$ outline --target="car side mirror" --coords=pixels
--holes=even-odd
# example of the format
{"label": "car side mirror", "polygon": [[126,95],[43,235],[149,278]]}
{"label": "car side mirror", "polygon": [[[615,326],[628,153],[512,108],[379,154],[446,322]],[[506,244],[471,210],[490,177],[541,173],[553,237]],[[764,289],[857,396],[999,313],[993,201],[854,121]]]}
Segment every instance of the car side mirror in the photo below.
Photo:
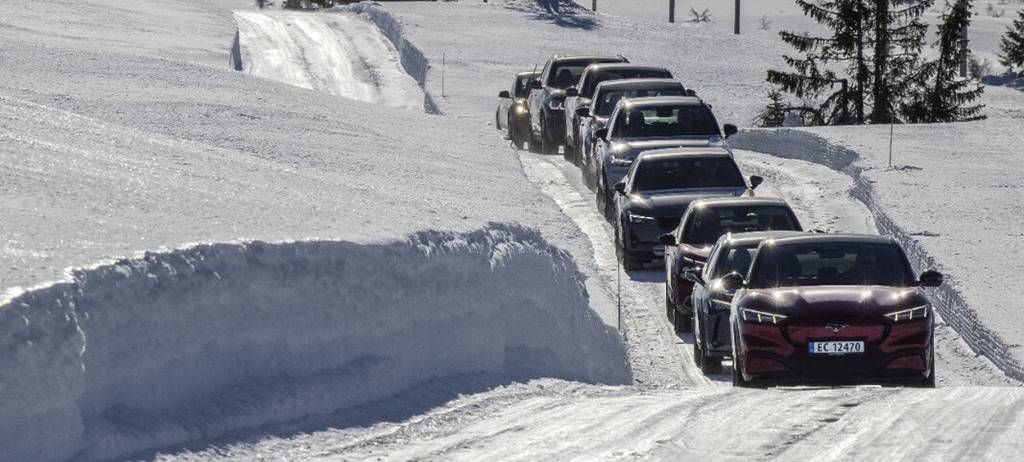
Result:
{"label": "car side mirror", "polygon": [[575,112],[577,116],[582,117],[580,118],[585,118],[590,116],[590,111],[588,107],[584,106],[585,107],[581,107],[577,108]]}
{"label": "car side mirror", "polygon": [[511,96],[509,91],[505,90],[504,90],[498,93],[499,98],[510,98]]}
{"label": "car side mirror", "polygon": [[542,87],[540,80],[536,79],[534,79],[530,81],[530,87],[533,89],[541,89]]}
{"label": "car side mirror", "polygon": [[764,178],[760,176],[756,175],[752,175],[749,179],[751,189],[755,189],[764,182]]}
{"label": "car side mirror", "polygon": [[736,272],[732,272],[722,277],[720,281],[723,289],[729,292],[737,290],[743,287],[745,283],[743,276]]}
{"label": "car side mirror", "polygon": [[659,236],[659,241],[662,245],[669,246],[676,246],[676,240],[674,235],[670,233]]}
{"label": "car side mirror", "polygon": [[725,124],[723,127],[724,137],[728,138],[738,133],[738,130],[736,126],[732,124]]}
{"label": "car side mirror", "polygon": [[579,94],[578,89],[574,87],[570,87],[565,90],[565,96],[570,97],[579,96]]}
{"label": "car side mirror", "polygon": [[685,95],[688,96],[692,97],[696,97],[697,95],[696,91],[692,89],[686,89],[685,91]]}
{"label": "car side mirror", "polygon": [[944,278],[943,274],[937,271],[933,270],[927,270],[922,272],[920,276],[918,281],[918,285],[922,287],[936,287],[940,286],[943,282]]}
{"label": "car side mirror", "polygon": [[619,193],[620,194],[625,194],[626,192],[626,183],[621,181],[617,183],[614,186],[615,191]]}
{"label": "car side mirror", "polygon": [[598,139],[605,140],[608,134],[608,132],[607,128],[602,128],[595,131],[595,135]]}

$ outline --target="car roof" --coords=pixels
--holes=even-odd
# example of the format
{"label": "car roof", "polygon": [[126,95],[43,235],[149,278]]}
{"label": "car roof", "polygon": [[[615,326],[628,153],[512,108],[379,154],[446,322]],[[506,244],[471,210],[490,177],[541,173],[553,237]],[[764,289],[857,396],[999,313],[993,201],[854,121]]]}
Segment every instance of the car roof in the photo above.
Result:
{"label": "car roof", "polygon": [[891,238],[886,236],[862,234],[828,234],[806,233],[800,236],[785,237],[772,240],[773,245],[786,245],[816,243],[862,243],[893,244],[897,243]]}
{"label": "car roof", "polygon": [[775,197],[757,197],[746,196],[742,197],[728,197],[701,199],[691,202],[691,207],[712,208],[720,208],[737,206],[780,205],[784,205],[788,207],[788,203],[784,199]]}
{"label": "car roof", "polygon": [[594,72],[614,70],[624,69],[637,70],[657,70],[668,71],[666,67],[657,66],[636,64],[625,62],[613,62],[609,63],[595,63],[588,66],[586,72]]}
{"label": "car roof", "polygon": [[698,146],[689,148],[683,147],[678,147],[648,150],[640,153],[637,158],[638,161],[655,160],[663,160],[694,157],[727,157],[731,158],[730,152],[723,147],[711,146]]}
{"label": "car roof", "polygon": [[675,87],[684,88],[684,86],[680,81],[669,78],[641,78],[637,79],[622,79],[605,81],[598,84],[594,93],[600,89],[613,90],[644,89],[665,88],[670,88]]}
{"label": "car roof", "polygon": [[518,77],[536,76],[540,74],[540,71],[528,71],[524,72],[520,72],[515,75]]}
{"label": "car roof", "polygon": [[795,237],[803,235],[808,233],[803,231],[781,230],[769,230],[767,231],[759,231],[736,233],[728,233],[722,236],[720,240],[723,245],[739,245],[757,243],[767,239],[779,239],[789,237]]}
{"label": "car roof", "polygon": [[702,105],[703,103],[699,98],[691,96],[655,96],[653,97],[625,98],[620,100],[618,104],[623,105],[627,105],[631,107],[647,107],[667,105]]}
{"label": "car roof", "polygon": [[553,62],[561,63],[570,62],[602,62],[606,63],[623,62],[629,62],[623,56],[591,56],[583,55],[581,56],[554,56],[552,59]]}

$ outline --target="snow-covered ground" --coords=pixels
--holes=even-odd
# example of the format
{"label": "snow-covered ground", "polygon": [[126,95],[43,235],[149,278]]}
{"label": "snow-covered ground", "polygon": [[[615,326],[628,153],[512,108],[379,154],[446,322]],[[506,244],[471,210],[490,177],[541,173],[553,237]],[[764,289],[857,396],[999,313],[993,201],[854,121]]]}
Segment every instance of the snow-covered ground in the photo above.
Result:
{"label": "snow-covered ground", "polygon": [[[212,459],[615,459],[697,457],[851,460],[867,458],[1012,459],[1019,454],[1020,392],[991,363],[973,353],[947,324],[938,331],[939,389],[732,390],[724,375],[704,377],[689,360],[690,338],[673,334],[663,314],[661,272],[617,273],[609,234],[575,168],[558,159],[514,151],[489,125],[496,97],[514,71],[527,69],[556,52],[608,52],[667,66],[714,106],[722,121],[747,124],[763,102],[765,69],[780,59],[780,44],[708,28],[586,15],[554,16],[526,2],[390,3],[382,8],[363,5],[322,14],[322,23],[365,28],[350,12],[381,26],[390,46],[375,38],[425,90],[422,106],[448,114],[437,116],[361,102],[301,88],[319,65],[372,52],[335,47],[331,58],[288,60],[278,82],[229,69],[229,49],[246,15],[256,14],[247,1],[143,1],[121,9],[115,0],[88,0],[76,11],[59,12],[35,2],[19,0],[0,6],[0,123],[0,236],[0,288],[8,289],[0,320],[0,440],[11,441],[0,460],[121,458]],[[787,149],[736,153],[743,169],[769,177],[761,192],[790,199],[806,225],[831,231],[872,231],[878,218],[901,219],[888,204],[869,208],[848,193],[863,184],[824,152],[860,164],[873,155],[835,146],[821,153],[795,141]],[[910,187],[892,191],[903,203],[918,199]],[[240,43],[287,50],[275,41],[249,42],[239,31]],[[837,144],[845,136],[876,143],[841,131],[822,133]],[[947,267],[959,289],[974,280]],[[1009,103],[998,106],[998,114],[1014,115]],[[622,328],[624,348],[609,326]],[[978,186],[963,177],[965,195]]]}

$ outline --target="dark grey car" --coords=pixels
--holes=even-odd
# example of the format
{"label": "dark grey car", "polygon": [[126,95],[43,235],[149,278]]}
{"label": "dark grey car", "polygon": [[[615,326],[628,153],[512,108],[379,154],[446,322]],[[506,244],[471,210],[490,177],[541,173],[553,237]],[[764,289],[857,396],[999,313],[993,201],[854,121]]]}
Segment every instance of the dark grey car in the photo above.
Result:
{"label": "dark grey car", "polygon": [[719,148],[700,148],[647,151],[639,155],[622,182],[615,184],[616,217],[614,221],[617,247],[620,259],[627,270],[639,269],[642,264],[663,256],[663,248],[659,241],[661,236],[674,230],[691,201],[711,197],[734,197],[749,193],[753,189],[746,182],[732,157],[726,150]]}

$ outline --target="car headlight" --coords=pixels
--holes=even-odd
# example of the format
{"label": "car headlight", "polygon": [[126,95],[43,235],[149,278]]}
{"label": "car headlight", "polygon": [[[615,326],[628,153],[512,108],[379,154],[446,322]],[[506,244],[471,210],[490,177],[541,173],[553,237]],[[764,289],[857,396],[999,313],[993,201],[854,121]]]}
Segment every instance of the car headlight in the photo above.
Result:
{"label": "car headlight", "polygon": [[651,222],[655,220],[655,218],[636,214],[629,212],[627,212],[628,217],[630,222],[636,224],[641,224]]}
{"label": "car headlight", "polygon": [[563,110],[564,108],[564,101],[555,99],[551,99],[553,100],[549,100],[548,105],[549,109],[554,110]]}
{"label": "car headlight", "polygon": [[516,114],[524,114],[528,112],[525,106],[520,104],[516,106],[515,111]]}
{"label": "car headlight", "polygon": [[740,317],[742,321],[751,323],[768,324],[779,324],[788,317],[778,314],[765,312],[744,308],[740,308],[739,311]]}
{"label": "car headlight", "polygon": [[912,308],[889,313],[884,315],[888,318],[895,322],[899,322],[906,321],[924,319],[928,317],[929,311],[929,305],[923,305],[921,306]]}

